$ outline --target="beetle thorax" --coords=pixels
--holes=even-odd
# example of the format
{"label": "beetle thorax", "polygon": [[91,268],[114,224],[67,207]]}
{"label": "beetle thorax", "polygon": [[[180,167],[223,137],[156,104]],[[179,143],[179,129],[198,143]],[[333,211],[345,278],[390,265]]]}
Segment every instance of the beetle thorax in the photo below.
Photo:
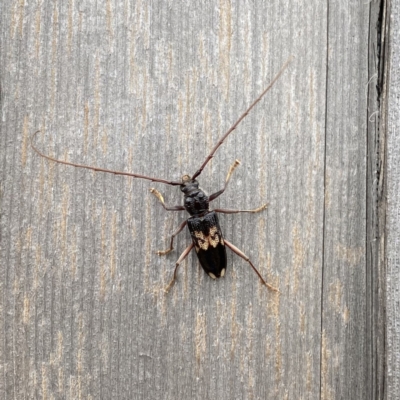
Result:
{"label": "beetle thorax", "polygon": [[205,213],[209,211],[209,199],[207,195],[199,188],[199,184],[197,180],[192,180],[188,175],[182,176],[182,183],[180,187],[181,190],[184,194],[184,206],[185,208],[191,216],[200,216]]}

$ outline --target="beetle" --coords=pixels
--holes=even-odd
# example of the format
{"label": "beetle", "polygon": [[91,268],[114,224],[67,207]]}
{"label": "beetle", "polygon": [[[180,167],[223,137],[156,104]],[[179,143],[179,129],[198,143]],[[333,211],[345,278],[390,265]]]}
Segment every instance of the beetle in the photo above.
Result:
{"label": "beetle", "polygon": [[168,292],[175,281],[178,268],[194,247],[200,263],[205,272],[214,280],[225,275],[227,264],[226,247],[248,262],[263,284],[271,290],[278,292],[278,289],[267,283],[247,256],[223,236],[217,213],[231,214],[245,212],[256,213],[266,209],[267,203],[253,210],[209,209],[209,204],[225,191],[232,174],[240,163],[237,159],[230,167],[224,185],[222,189],[208,196],[204,192],[199,186],[197,178],[218,149],[239,124],[270,89],[282,74],[292,59],[289,58],[266,88],[219,140],[198,170],[192,175],[183,175],[181,181],[172,181],[129,172],[117,171],[70,162],[54,158],[41,152],[34,144],[35,135],[41,131],[36,131],[31,137],[31,145],[34,151],[42,157],[54,162],[95,171],[111,173],[117,175],[123,175],[152,181],[175,186],[179,186],[184,195],[184,205],[167,206],[161,193],[154,188],[149,189],[167,211],[181,211],[186,210],[190,215],[171,236],[170,247],[166,250],[157,252],[159,256],[169,254],[173,249],[174,238],[187,226],[191,236],[192,240],[180,256],[176,263],[172,280],[164,291]]}

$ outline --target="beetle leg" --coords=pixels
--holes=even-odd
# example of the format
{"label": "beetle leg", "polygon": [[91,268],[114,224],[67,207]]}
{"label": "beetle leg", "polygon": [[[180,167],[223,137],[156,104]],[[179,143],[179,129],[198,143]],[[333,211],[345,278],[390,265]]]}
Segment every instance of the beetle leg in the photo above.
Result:
{"label": "beetle leg", "polygon": [[265,282],[261,275],[245,254],[235,246],[228,241],[224,238],[225,245],[231,249],[231,250],[250,264],[250,265],[259,277],[263,284],[271,290],[278,292],[280,291],[271,285]]}
{"label": "beetle leg", "polygon": [[230,180],[232,174],[236,168],[240,163],[240,161],[236,160],[235,161],[230,167],[225,181],[225,183],[224,188],[213,194],[209,196],[209,200],[210,202],[215,199],[222,194],[225,190]]}
{"label": "beetle leg", "polygon": [[173,278],[165,290],[166,293],[168,293],[171,287],[175,281],[176,279],[176,275],[178,267],[182,261],[186,258],[192,249],[193,249],[194,245],[192,242],[183,252],[177,261],[175,267]]}
{"label": "beetle leg", "polygon": [[172,235],[169,249],[168,249],[164,251],[157,251],[157,254],[161,256],[161,255],[165,255],[169,253],[173,250],[173,242],[176,235],[177,235],[183,230],[187,223],[187,220],[185,220],[177,229]]}
{"label": "beetle leg", "polygon": [[252,213],[256,213],[262,211],[267,208],[268,204],[267,202],[266,204],[265,204],[261,206],[256,209],[250,210],[242,210],[224,209],[214,209],[215,212],[223,213],[228,214],[232,214],[244,212]]}
{"label": "beetle leg", "polygon": [[184,206],[179,205],[175,206],[167,206],[164,201],[164,199],[160,192],[154,188],[151,188],[150,191],[161,203],[165,210],[170,211],[178,211],[185,210]]}

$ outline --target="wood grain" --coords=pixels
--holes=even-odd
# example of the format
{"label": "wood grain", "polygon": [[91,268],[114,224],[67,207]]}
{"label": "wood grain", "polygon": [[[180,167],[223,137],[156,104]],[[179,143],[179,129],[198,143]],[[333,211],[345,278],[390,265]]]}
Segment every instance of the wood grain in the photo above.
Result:
{"label": "wood grain", "polygon": [[[3,398],[184,399],[382,399],[384,361],[383,298],[373,295],[383,288],[381,248],[376,229],[379,201],[376,189],[376,160],[380,160],[379,104],[371,76],[377,74],[379,17],[380,3],[246,1],[194,2],[133,1],[25,2],[5,2],[1,15],[1,180],[0,359],[1,367],[0,392]],[[166,212],[148,191],[154,186],[170,205],[181,204],[182,196],[178,188],[58,165],[40,158],[29,148],[29,136],[39,128],[36,144],[45,153],[65,160],[174,180],[196,171],[216,142],[266,86],[291,54],[295,59],[272,89],[221,147],[198,179],[208,194],[222,188],[228,168],[237,157],[241,161],[226,192],[212,204],[216,208],[255,208],[268,201],[268,209],[260,214],[221,215],[220,220],[225,237],[249,256],[269,283],[280,288],[280,295],[266,290],[246,262],[229,252],[227,276],[215,282],[205,275],[194,255],[189,256],[179,271],[177,283],[167,296],[163,291],[172,276],[174,264],[190,239],[188,233],[180,233],[173,253],[161,258],[155,252],[168,246],[169,236],[186,217],[185,212]],[[376,125],[368,122],[376,110]]]}
{"label": "wood grain", "polygon": [[385,177],[387,184],[385,184],[387,199],[384,204],[387,208],[387,219],[386,228],[387,234],[386,243],[385,266],[387,270],[385,291],[387,308],[386,336],[387,340],[387,399],[396,399],[400,390],[400,344],[399,303],[400,275],[399,271],[400,261],[399,229],[400,223],[399,209],[400,205],[400,161],[399,157],[400,139],[399,135],[400,119],[399,107],[400,85],[400,50],[399,46],[400,40],[400,3],[396,1],[390,4],[390,13],[387,18],[390,29],[387,40],[387,49],[388,61],[386,68],[387,79],[386,84],[387,107],[385,109],[385,122],[387,126],[387,173]]}

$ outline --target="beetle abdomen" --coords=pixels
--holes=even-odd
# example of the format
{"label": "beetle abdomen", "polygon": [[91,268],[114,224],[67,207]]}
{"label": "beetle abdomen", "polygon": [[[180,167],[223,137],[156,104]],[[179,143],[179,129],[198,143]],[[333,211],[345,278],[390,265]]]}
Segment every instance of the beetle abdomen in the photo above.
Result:
{"label": "beetle abdomen", "polygon": [[221,229],[219,223],[217,215],[214,211],[210,211],[202,217],[194,216],[189,218],[187,222],[188,226],[195,248],[198,258],[202,267],[209,276],[214,279],[224,276],[227,264],[226,257],[226,251]]}

